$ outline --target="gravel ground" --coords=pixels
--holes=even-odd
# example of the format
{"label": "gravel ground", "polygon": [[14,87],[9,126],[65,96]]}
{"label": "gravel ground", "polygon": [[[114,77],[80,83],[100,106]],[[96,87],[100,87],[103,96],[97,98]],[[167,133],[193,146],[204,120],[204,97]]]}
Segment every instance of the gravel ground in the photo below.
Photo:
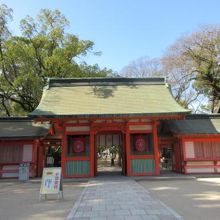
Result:
{"label": "gravel ground", "polygon": [[57,200],[56,196],[52,195],[48,196],[48,200],[43,199],[40,203],[39,199],[40,181],[33,181],[26,183],[21,183],[17,181],[13,180],[0,180],[0,220],[37,220],[41,219],[46,220],[52,219],[57,220],[65,219],[72,207],[74,203],[79,197],[87,183],[85,182],[68,182],[63,184],[64,192],[64,200]]}
{"label": "gravel ground", "polygon": [[[56,220],[65,219],[75,202],[80,196],[87,183],[88,182],[64,182],[64,200],[56,200],[56,197],[51,196],[46,200],[39,201],[39,197],[40,181],[32,181],[24,184],[14,180],[0,180],[0,220],[24,220],[31,219],[29,220],[41,219],[45,220],[52,219]],[[148,190],[149,190],[152,196],[160,200],[179,214],[184,217],[185,220],[220,220],[220,178],[214,178],[209,178],[185,179],[180,180],[176,179],[156,180],[152,179],[146,180],[138,180],[138,182]]]}
{"label": "gravel ground", "polygon": [[179,214],[184,217],[185,220],[208,220],[206,219],[215,220],[220,220],[220,178],[199,178],[194,180],[193,179],[189,180],[151,180],[137,181],[142,185],[148,190],[152,193],[152,196],[157,198],[173,209]]}

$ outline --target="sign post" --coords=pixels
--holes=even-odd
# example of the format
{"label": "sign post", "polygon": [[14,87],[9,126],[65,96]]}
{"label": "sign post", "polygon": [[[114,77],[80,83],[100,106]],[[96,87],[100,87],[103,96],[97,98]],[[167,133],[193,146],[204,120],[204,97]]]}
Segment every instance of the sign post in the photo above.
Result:
{"label": "sign post", "polygon": [[62,183],[61,168],[59,167],[52,167],[50,168],[44,168],[43,170],[42,183],[41,181],[40,195],[39,199],[41,200],[43,194],[45,197],[45,199],[47,199],[47,195],[50,194],[57,194],[57,199],[58,199],[62,196],[63,199],[63,190]]}

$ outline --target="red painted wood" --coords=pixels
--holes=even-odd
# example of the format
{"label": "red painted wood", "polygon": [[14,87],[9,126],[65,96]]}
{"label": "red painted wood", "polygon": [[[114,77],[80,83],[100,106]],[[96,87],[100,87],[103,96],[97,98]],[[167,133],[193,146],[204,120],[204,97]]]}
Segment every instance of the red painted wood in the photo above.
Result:
{"label": "red painted wood", "polygon": [[182,172],[182,158],[181,147],[179,142],[175,142],[177,143],[174,143],[174,149],[175,165],[175,170],[180,173]]}
{"label": "red painted wood", "polygon": [[127,165],[126,160],[126,147],[125,149],[126,144],[126,140],[125,133],[122,133],[122,171],[123,175],[127,175],[127,172],[126,165],[127,167],[126,163]]}
{"label": "red painted wood", "polygon": [[90,161],[91,157],[89,156],[77,156],[75,157],[67,157],[66,156],[65,161]]}
{"label": "red painted wood", "polygon": [[[23,159],[15,162],[11,161],[12,162],[0,162],[1,167],[0,171],[6,173],[12,173],[12,171],[11,170],[7,170],[5,171],[1,170],[3,165],[18,165],[22,163],[29,163],[30,165],[30,169],[31,177],[36,177],[38,173],[38,160],[37,162],[38,157],[37,153],[38,149],[38,140],[35,139],[31,140],[6,140],[6,139],[0,141],[0,144],[6,145],[13,148],[14,146],[18,146],[19,145],[23,150],[24,145],[31,145],[32,147],[32,158],[31,160],[25,161]],[[18,171],[19,170],[15,171],[18,172]],[[1,145],[0,147],[1,149]]]}
{"label": "red painted wood", "polygon": [[126,158],[127,172],[127,176],[131,176],[131,152],[130,148],[131,150],[130,143],[130,136],[129,129],[129,125],[127,125],[126,128],[126,135],[125,133],[126,137],[126,144],[125,142],[126,148]]}
{"label": "red painted wood", "polygon": [[37,175],[39,178],[42,174],[42,170],[43,171],[45,156],[44,158],[45,152],[45,150],[43,144],[42,146],[42,142],[39,142],[38,145],[38,171]]}
{"label": "red painted wood", "polygon": [[[4,139],[0,140],[0,145],[2,143],[3,144],[7,143],[5,144],[9,143],[20,144],[26,145],[24,144],[33,144],[33,141],[36,139],[30,140],[13,140],[5,139],[3,140]],[[13,147],[12,145],[11,147]]]}
{"label": "red painted wood", "polygon": [[152,130],[129,130],[130,134],[136,134],[143,133],[147,134],[148,133],[152,133]]}
{"label": "red painted wood", "polygon": [[200,158],[188,158],[184,160],[187,161],[212,161],[218,159],[220,159],[220,158],[213,157],[207,158],[202,158],[198,157]]}
{"label": "red painted wood", "polygon": [[66,135],[89,135],[90,133],[90,131],[78,131],[74,132],[65,132]]}
{"label": "red painted wood", "polygon": [[66,174],[62,177],[67,178],[88,178],[91,176],[89,175],[69,175],[67,176]]}
{"label": "red painted wood", "polygon": [[[1,166],[6,165],[16,165],[17,164],[18,165],[22,163],[24,163],[24,161],[22,160],[15,162],[0,162],[0,164]],[[25,163],[32,163],[32,160],[28,161],[25,161]]]}
{"label": "red painted wood", "polygon": [[95,141],[94,146],[94,176],[97,176],[98,170],[98,164],[97,159],[98,161],[97,155],[97,151],[98,153],[97,147],[99,143],[97,142],[97,138],[99,135],[100,134],[96,134],[94,130],[95,137],[94,135],[94,143]]}
{"label": "red painted wood", "polygon": [[131,155],[130,158],[133,159],[153,159],[156,157],[154,155],[150,155],[144,154],[146,155]]}
{"label": "red painted wood", "polygon": [[0,172],[1,174],[6,173],[18,173],[19,171],[19,169],[9,170],[1,170],[0,168]]}
{"label": "red painted wood", "polygon": [[214,168],[214,164],[212,165],[185,165],[186,168]]}
{"label": "red painted wood", "polygon": [[[184,168],[184,173],[187,174],[187,168],[214,168],[214,174],[215,172],[216,174],[218,165],[217,164],[218,158],[220,161],[220,158],[216,157],[215,152],[215,146],[211,145],[210,145],[212,152],[212,154],[208,157],[187,158],[186,157],[186,144],[184,144],[188,141],[195,142],[193,143],[200,142],[206,143],[208,142],[213,143],[218,142],[220,141],[220,137],[214,136],[208,136],[202,137],[196,136],[192,136],[190,137],[183,137],[181,138],[183,146],[183,152],[184,158],[183,156]],[[213,165],[186,165],[188,164],[186,163],[191,161],[196,161],[200,162],[205,161],[209,161],[213,162]]]}
{"label": "red painted wood", "polygon": [[127,124],[130,125],[152,125],[152,122],[141,122],[143,121],[135,122],[129,122],[129,120]]}
{"label": "red painted wood", "polygon": [[[112,117],[102,118],[89,118],[89,123],[85,122],[79,122],[79,120],[83,120],[86,118],[76,118],[72,117],[62,118],[53,118],[49,119],[45,118],[37,119],[43,121],[50,121],[55,124],[58,129],[63,132],[62,139],[62,150],[61,159],[62,169],[64,177],[67,177],[65,173],[65,167],[66,161],[73,160],[85,160],[90,161],[90,172],[89,176],[94,176],[97,171],[96,139],[96,135],[113,133],[116,132],[120,132],[125,133],[124,137],[123,145],[124,149],[123,160],[123,172],[129,176],[137,174],[131,174],[131,159],[155,159],[155,172],[154,174],[158,175],[160,171],[160,167],[159,166],[160,162],[160,158],[158,146],[163,140],[158,140],[157,133],[157,124],[156,120],[165,119],[181,119],[185,116],[170,115],[168,116],[149,116],[141,117],[143,116],[133,117],[128,117],[116,118]],[[130,134],[137,134],[140,133],[153,133],[154,155],[131,155],[130,140]],[[90,135],[90,156],[74,157],[67,157],[67,135],[87,135]],[[65,128],[69,126],[90,126],[90,131],[76,132],[66,132]],[[129,125],[153,125],[152,130],[135,130],[129,131]],[[137,122],[129,122],[130,119],[139,119],[137,120],[145,119],[149,119],[154,121],[152,122],[145,122],[141,121]],[[122,119],[124,122],[115,122],[116,119]],[[100,123],[94,122],[97,120],[106,120]],[[76,120],[76,123],[67,122],[69,120]],[[153,175],[151,174],[144,174],[142,175]]]}
{"label": "red painted wood", "polygon": [[95,163],[96,155],[95,140],[95,134],[93,126],[91,126],[90,137],[90,177],[93,177],[95,174]]}
{"label": "red painted wood", "polygon": [[159,175],[160,173],[160,155],[158,143],[157,128],[157,123],[155,120],[153,123],[153,139],[154,151],[155,167],[155,175]]}
{"label": "red painted wood", "polygon": [[148,176],[157,175],[157,174],[149,172],[145,172],[143,173],[132,173],[132,176]]}
{"label": "red painted wood", "polygon": [[66,150],[67,144],[67,137],[65,133],[66,132],[63,132],[61,146],[62,146],[61,157],[61,164],[63,177],[66,177],[66,162],[67,148]]}
{"label": "red painted wood", "polygon": [[64,123],[64,127],[71,127],[76,126],[78,127],[83,126],[90,126],[90,123],[79,123],[81,122],[75,123],[70,123],[66,122],[68,123]]}
{"label": "red painted wood", "polygon": [[182,153],[183,159],[185,162],[186,158],[186,143],[185,145],[186,139],[185,138],[181,138],[180,141],[180,142],[182,146]]}

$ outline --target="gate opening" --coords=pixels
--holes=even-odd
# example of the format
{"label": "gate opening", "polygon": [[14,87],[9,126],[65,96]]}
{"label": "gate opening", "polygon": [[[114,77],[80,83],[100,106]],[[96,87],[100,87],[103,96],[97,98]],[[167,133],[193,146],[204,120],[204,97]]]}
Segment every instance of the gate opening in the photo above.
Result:
{"label": "gate opening", "polygon": [[96,167],[95,165],[96,171],[96,175],[118,175],[125,174],[124,167],[125,158],[125,154],[123,145],[123,141],[122,134],[120,133],[101,133],[96,136],[96,160],[95,158]]}

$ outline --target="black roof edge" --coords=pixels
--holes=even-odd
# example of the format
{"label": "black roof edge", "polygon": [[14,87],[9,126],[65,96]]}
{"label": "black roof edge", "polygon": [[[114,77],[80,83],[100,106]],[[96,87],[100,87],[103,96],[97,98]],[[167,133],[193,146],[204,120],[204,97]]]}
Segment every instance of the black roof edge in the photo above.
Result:
{"label": "black roof edge", "polygon": [[185,116],[190,113],[190,111],[186,111],[184,112],[173,112],[169,113],[165,112],[157,113],[142,113],[124,114],[94,114],[84,115],[86,114],[78,115],[30,115],[28,116],[34,119],[41,118],[64,118],[68,117],[83,118],[91,118],[96,117],[96,118],[118,117],[124,117],[141,116],[160,116],[167,115],[178,115]]}
{"label": "black roof edge", "polygon": [[164,77],[150,78],[134,78],[116,77],[112,78],[108,77],[98,77],[94,78],[49,78],[48,81],[48,86],[50,87],[57,86],[65,84],[73,84],[82,83],[92,85],[90,84],[97,83],[131,83],[129,84],[136,83],[148,83],[165,84],[165,79]]}
{"label": "black roof edge", "polygon": [[203,119],[209,119],[220,118],[220,114],[218,113],[214,113],[212,114],[192,114],[186,115],[186,118],[184,118],[190,120]]}
{"label": "black roof edge", "polygon": [[31,140],[36,139],[43,138],[47,136],[47,133],[46,135],[42,135],[30,136],[8,136],[0,137],[1,140],[9,140],[7,139],[14,140],[22,140],[20,139]]}
{"label": "black roof edge", "polygon": [[0,117],[0,121],[32,121],[33,119],[32,118],[28,116],[22,117],[17,116],[13,117],[9,117],[5,116],[6,117]]}

